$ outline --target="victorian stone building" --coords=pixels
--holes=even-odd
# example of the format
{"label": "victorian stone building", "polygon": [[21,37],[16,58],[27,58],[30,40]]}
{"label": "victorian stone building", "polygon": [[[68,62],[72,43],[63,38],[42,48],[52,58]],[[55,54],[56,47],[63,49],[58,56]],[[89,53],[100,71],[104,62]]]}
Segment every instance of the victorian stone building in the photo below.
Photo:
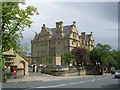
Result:
{"label": "victorian stone building", "polygon": [[49,66],[58,65],[64,65],[64,62],[62,60],[62,55],[67,52],[71,51],[74,47],[84,47],[90,49],[88,50],[92,50],[94,46],[94,38],[92,34],[92,32],[89,34],[84,33],[86,32],[82,32],[80,36],[77,29],[74,21],[72,25],[63,26],[63,22],[61,20],[60,22],[56,22],[56,27],[54,28],[48,28],[44,23],[42,29],[41,27],[41,32],[38,34],[36,33],[32,41],[31,42],[32,57],[32,61],[37,63],[38,65],[40,64],[44,64]]}

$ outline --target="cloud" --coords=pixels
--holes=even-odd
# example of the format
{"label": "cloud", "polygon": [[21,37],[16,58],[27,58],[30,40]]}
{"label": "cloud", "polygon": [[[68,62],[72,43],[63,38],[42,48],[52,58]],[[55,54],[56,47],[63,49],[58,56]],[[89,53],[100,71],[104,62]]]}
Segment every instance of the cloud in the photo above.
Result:
{"label": "cloud", "polygon": [[[24,33],[24,41],[21,43],[28,42],[29,42],[30,45],[31,38],[32,40],[34,36],[35,31],[36,32],[38,33],[42,30],[41,29],[42,24],[46,24],[47,27],[55,27],[55,22],[58,21],[62,20],[64,23],[64,25],[67,25],[72,24],[73,21],[76,21],[77,28],[80,34],[83,30],[84,31],[87,33],[93,32],[95,40],[96,45],[98,41],[99,42],[102,43],[106,43],[106,42],[111,45],[115,49],[117,49],[117,45],[115,44],[118,44],[117,37],[118,39],[118,7],[116,2],[76,2],[64,2],[60,3],[56,2],[28,2],[25,4],[29,5],[33,5],[38,8],[40,15],[36,15],[32,17],[33,23],[31,28],[29,29],[31,30],[26,30]],[[114,40],[114,44],[113,42]]]}
{"label": "cloud", "polygon": [[115,23],[118,19],[118,3],[116,2],[78,2],[80,3],[76,2],[65,2],[67,3],[61,2],[63,3],[56,3],[56,4],[61,6],[62,7],[67,7],[71,8],[71,7],[78,10],[79,11],[83,11],[81,12],[92,16],[95,17],[102,19],[107,19],[108,20],[115,21]]}

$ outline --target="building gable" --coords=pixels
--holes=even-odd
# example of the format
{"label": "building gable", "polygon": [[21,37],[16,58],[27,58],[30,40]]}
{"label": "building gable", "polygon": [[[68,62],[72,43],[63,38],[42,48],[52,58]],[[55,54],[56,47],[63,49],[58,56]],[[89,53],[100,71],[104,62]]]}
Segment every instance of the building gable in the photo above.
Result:
{"label": "building gable", "polygon": [[49,33],[48,29],[44,26],[46,25],[44,23],[43,26],[41,30],[40,35],[43,36],[50,34]]}

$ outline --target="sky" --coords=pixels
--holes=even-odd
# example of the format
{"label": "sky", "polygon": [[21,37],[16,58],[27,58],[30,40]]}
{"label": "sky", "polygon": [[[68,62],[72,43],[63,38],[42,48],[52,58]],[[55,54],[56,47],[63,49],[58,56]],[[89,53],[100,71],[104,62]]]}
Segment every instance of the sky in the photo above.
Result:
{"label": "sky", "polygon": [[[86,34],[90,34],[88,33],[93,32],[95,42],[95,46],[98,43],[105,44],[109,44],[112,48],[113,49],[117,50],[118,48],[118,4],[117,0],[113,2],[110,0],[112,2],[108,2],[108,0],[106,0],[106,2],[96,2],[99,0],[88,2],[87,1],[87,0],[83,2],[75,1],[77,2],[70,2],[66,1],[56,2],[50,1],[48,2],[47,0],[43,2],[37,1],[31,1],[27,0],[26,2],[26,6],[28,5],[32,5],[36,7],[38,9],[39,15],[35,15],[31,17],[31,19],[33,22],[31,28],[27,29],[23,32],[23,39],[21,39],[21,44],[25,43],[29,43],[28,44],[29,49],[28,52],[31,52],[31,41],[33,38],[35,34],[35,32],[40,33],[42,25],[45,24],[47,28],[48,27],[52,28],[55,27],[55,23],[59,21],[63,21],[63,23],[66,27],[66,25],[71,25],[73,21],[77,21],[76,22],[77,29],[80,35],[81,32],[86,32]],[[22,7],[24,7],[23,5]]]}

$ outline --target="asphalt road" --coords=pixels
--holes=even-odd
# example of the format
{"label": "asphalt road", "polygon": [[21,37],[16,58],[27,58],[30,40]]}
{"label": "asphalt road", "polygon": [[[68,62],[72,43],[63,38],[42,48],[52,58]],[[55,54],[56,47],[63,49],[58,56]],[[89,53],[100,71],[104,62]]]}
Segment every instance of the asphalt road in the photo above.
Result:
{"label": "asphalt road", "polygon": [[[24,87],[24,90],[31,90],[43,88],[75,88],[73,89],[78,88],[92,88],[109,90],[113,89],[111,90],[120,90],[120,79],[115,79],[113,75],[107,75],[105,76],[90,76],[86,77],[74,78],[65,80],[49,81],[43,82],[45,81],[38,82],[34,82],[18,83],[3,83],[2,85],[4,89],[2,90],[7,90],[6,88],[13,88],[11,89],[8,90],[14,90],[13,89],[14,88],[20,88],[19,90],[23,90]],[[14,89],[17,90],[19,89]]]}

